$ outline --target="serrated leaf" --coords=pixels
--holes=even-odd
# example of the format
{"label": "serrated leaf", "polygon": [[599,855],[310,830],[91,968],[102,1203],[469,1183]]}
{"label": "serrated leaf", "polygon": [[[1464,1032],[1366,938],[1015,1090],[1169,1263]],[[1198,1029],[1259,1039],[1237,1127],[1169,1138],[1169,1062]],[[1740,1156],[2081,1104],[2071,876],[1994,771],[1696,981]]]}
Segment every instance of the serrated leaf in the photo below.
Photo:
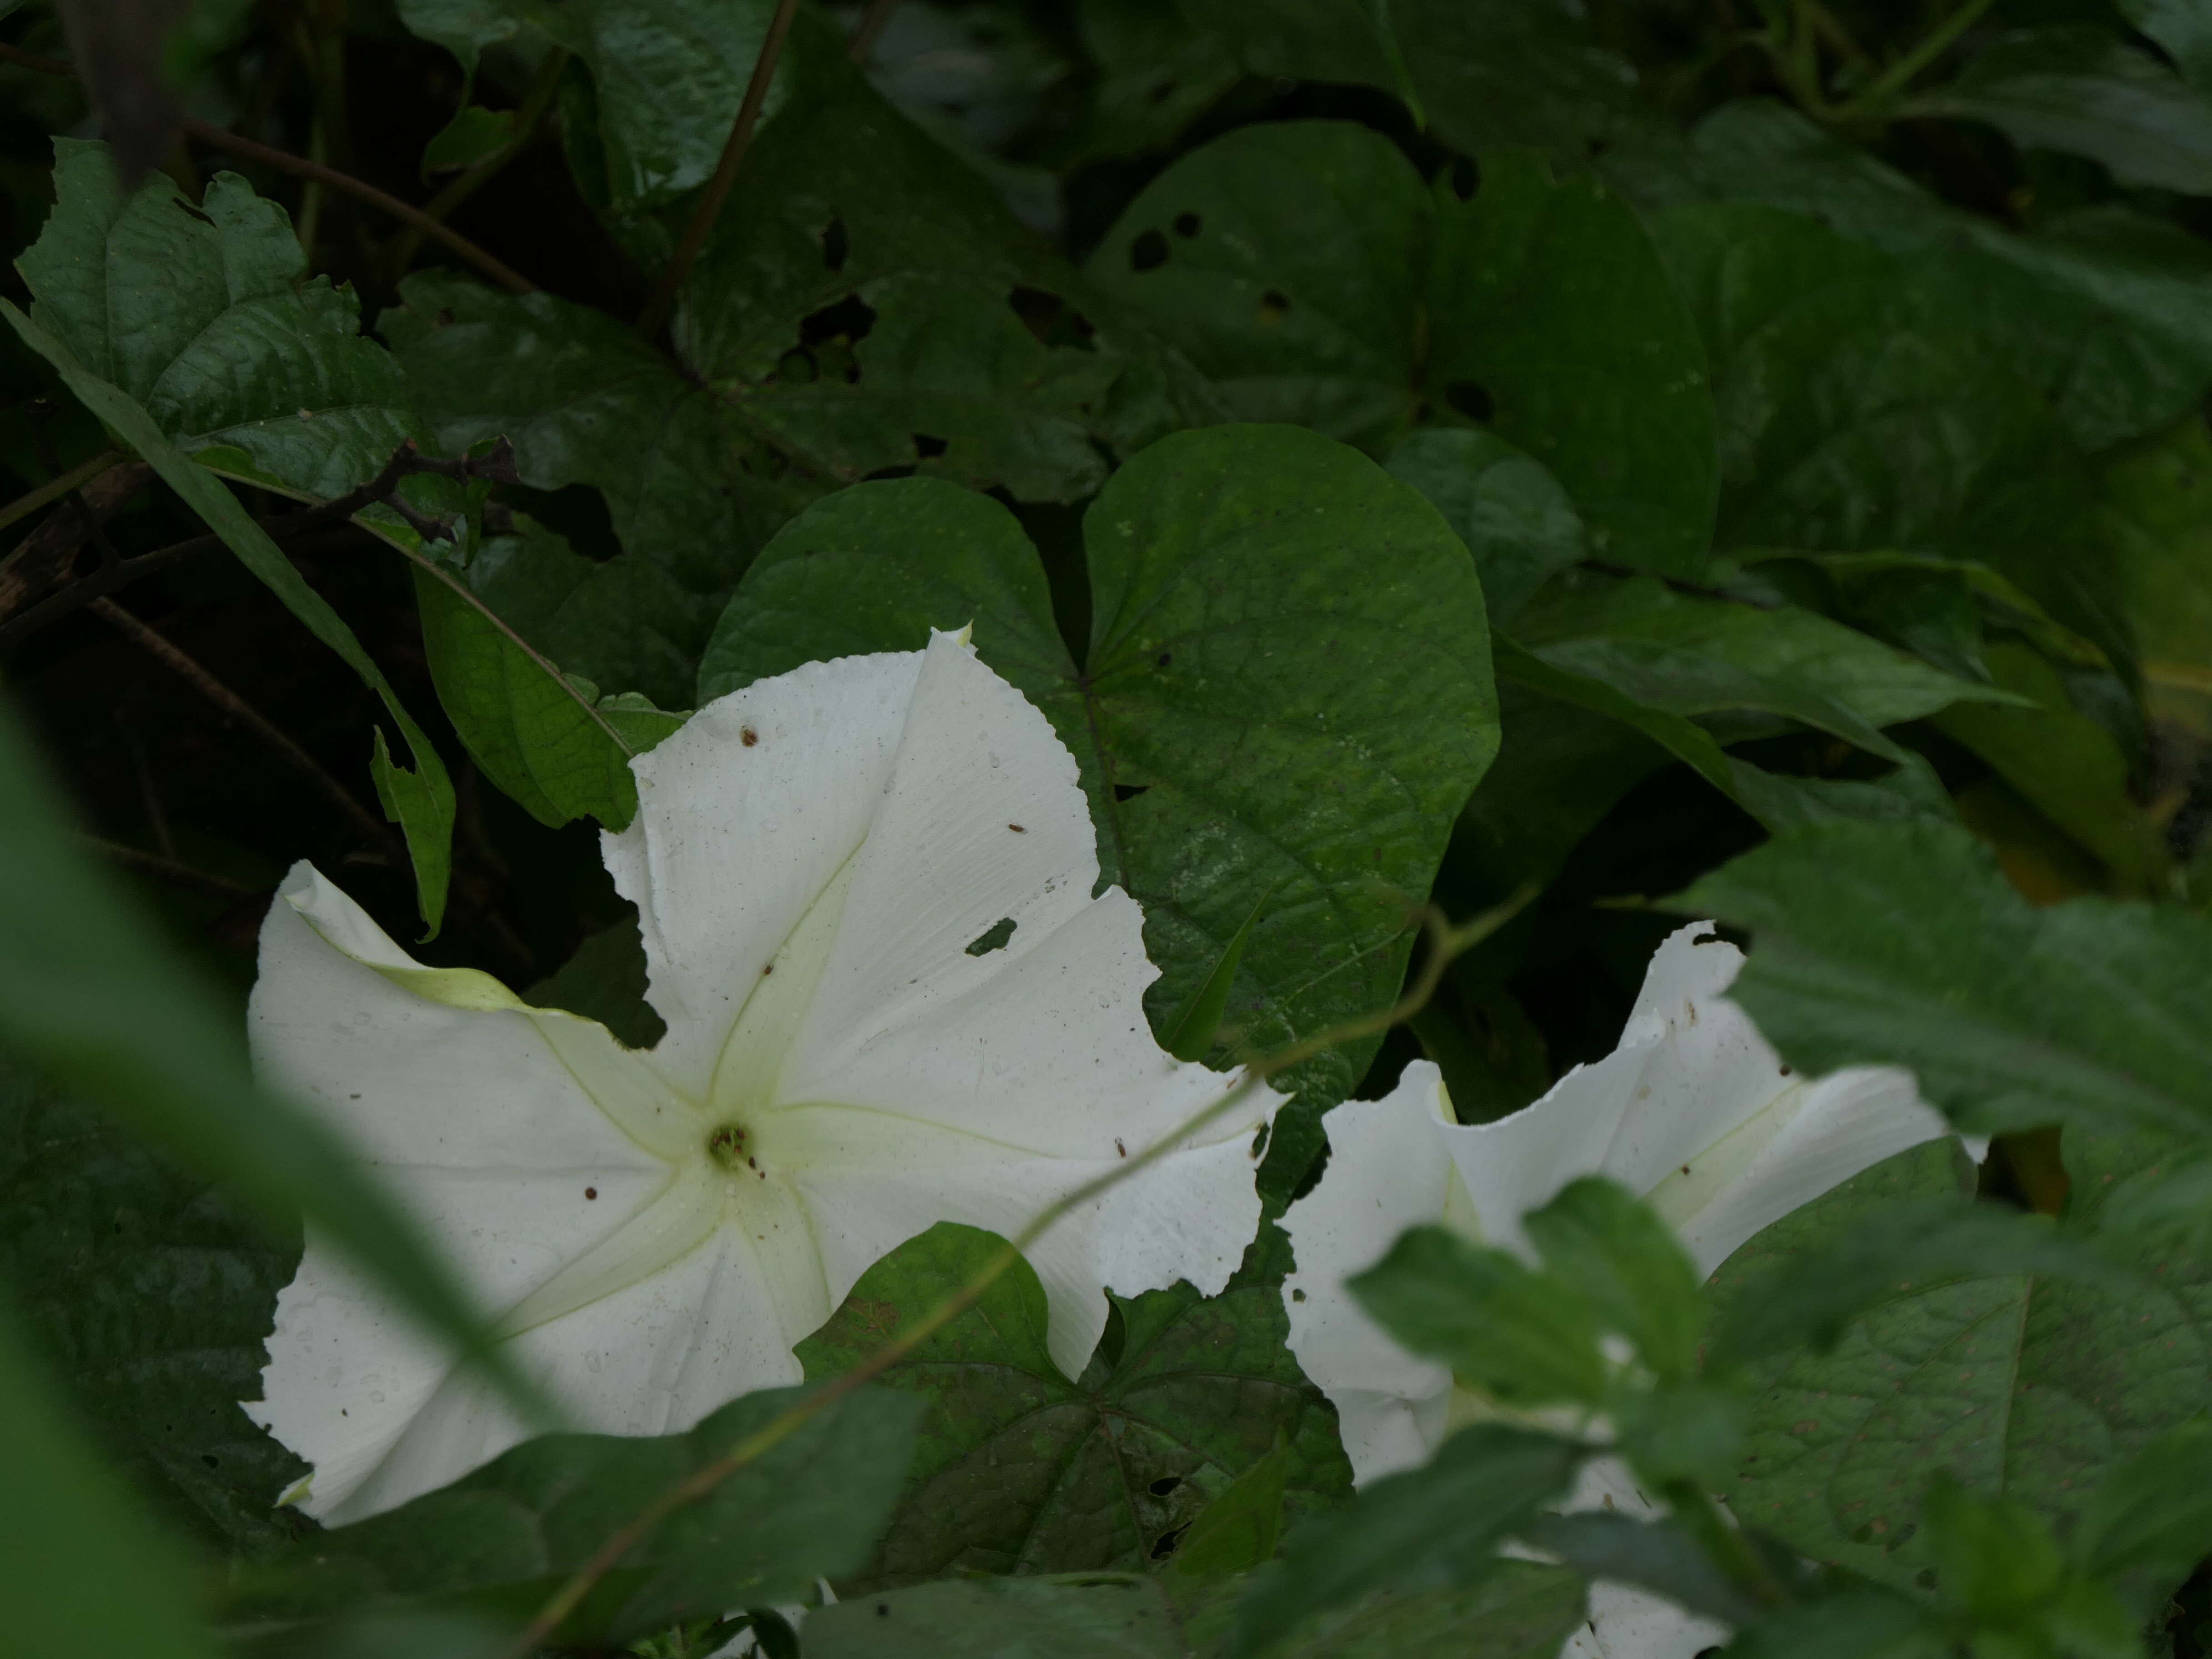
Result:
{"label": "serrated leaf", "polygon": [[404,737],[416,769],[410,772],[392,763],[381,727],[375,730],[371,770],[388,816],[402,824],[415,869],[420,910],[430,936],[439,930],[448,886],[454,803],[451,782],[437,754],[346,623],[307,582],[220,480],[176,450],[147,412],[125,392],[82,368],[66,347],[3,300],[0,310],[24,342],[50,362],[80,402],[143,458],[314,635],[349,664],[374,691]]}
{"label": "serrated leaf", "polygon": [[142,1659],[212,1659],[217,1650],[194,1617],[190,1565],[149,1523],[131,1492],[102,1463],[72,1419],[64,1391],[44,1374],[10,1309],[0,1303],[0,1455],[9,1473],[4,1497],[0,1497],[0,1613],[12,1645],[23,1654],[127,1653]]}
{"label": "serrated leaf", "polygon": [[0,1061],[0,1275],[73,1402],[165,1522],[185,1535],[234,1547],[264,1548],[290,1535],[271,1498],[306,1472],[304,1465],[246,1419],[238,1402],[256,1396],[277,1292],[296,1268],[298,1237],[271,1237],[205,1179],[188,1175],[117,1128],[108,1117]]}
{"label": "serrated leaf", "polygon": [[[883,1382],[927,1402],[910,1478],[875,1554],[848,1590],[911,1583],[949,1572],[1146,1571],[1171,1554],[1180,1534],[1223,1489],[1284,1443],[1285,1512],[1295,1518],[1342,1501],[1351,1484],[1330,1410],[1288,1353],[1279,1288],[1261,1284],[1205,1299],[1186,1285],[1115,1303],[1121,1336],[1118,1354],[1109,1341],[1079,1380],[1070,1382],[1053,1364],[1045,1348],[1046,1304],[1033,1270],[1018,1261],[977,1302],[884,1375]],[[796,1349],[811,1377],[832,1376],[865,1357],[952,1293],[1004,1249],[991,1234],[944,1222],[871,1267],[828,1323]]]}
{"label": "serrated leaf", "polygon": [[20,265],[35,298],[31,316],[93,374],[133,399],[185,454],[216,447],[246,457],[240,474],[297,495],[328,500],[371,479],[417,427],[408,389],[392,358],[359,331],[358,301],[323,277],[306,280],[306,258],[284,212],[234,174],[217,173],[197,208],[163,174],[153,173],[136,193],[123,190],[105,144],[61,137],[56,141],[56,209]]}
{"label": "serrated leaf", "polygon": [[[1296,428],[1224,427],[1164,439],[1120,470],[1084,520],[1095,624],[1080,667],[1060,641],[1042,570],[1012,516],[988,500],[926,480],[866,484],[823,501],[781,532],[745,576],[701,670],[700,701],[813,659],[921,646],[929,630],[974,623],[977,653],[1043,709],[1078,759],[1099,833],[1102,871],[1146,904],[1147,953],[1163,971],[1146,998],[1157,1029],[1180,1013],[1261,902],[1224,1017],[1258,1053],[1388,1005],[1397,994],[1411,942],[1407,906],[1427,894],[1452,818],[1494,751],[1495,714],[1479,584],[1466,550],[1425,501],[1354,452]],[[1314,1059],[1289,1077],[1313,1102],[1342,1098],[1373,1051],[1365,1042]],[[1319,1145],[1291,1119],[1277,1123],[1275,1180],[1296,1181]]]}
{"label": "serrated leaf", "polygon": [[[687,1432],[656,1437],[557,1433],[522,1443],[459,1481],[368,1520],[320,1534],[235,1585],[226,1612],[240,1625],[312,1625],[338,1608],[418,1607],[473,1612],[517,1620],[531,1614],[615,1532],[678,1482],[743,1444],[805,1396],[805,1389],[758,1391],[727,1404]],[[904,1474],[919,1408],[890,1389],[864,1389],[822,1409],[659,1524],[605,1576],[560,1628],[564,1642],[612,1641],[740,1606],[796,1602],[811,1593],[816,1579],[848,1571],[863,1555]]]}
{"label": "serrated leaf", "polygon": [[378,319],[445,449],[456,453],[486,438],[509,437],[524,483],[543,491],[588,483],[603,495],[623,555],[602,564],[572,553],[558,537],[528,523],[480,550],[467,575],[473,587],[536,647],[609,690],[641,691],[665,708],[687,703],[697,653],[752,549],[799,501],[756,474],[728,410],[625,327],[598,312],[544,295],[506,297],[452,274],[419,272],[401,283],[403,306]]}

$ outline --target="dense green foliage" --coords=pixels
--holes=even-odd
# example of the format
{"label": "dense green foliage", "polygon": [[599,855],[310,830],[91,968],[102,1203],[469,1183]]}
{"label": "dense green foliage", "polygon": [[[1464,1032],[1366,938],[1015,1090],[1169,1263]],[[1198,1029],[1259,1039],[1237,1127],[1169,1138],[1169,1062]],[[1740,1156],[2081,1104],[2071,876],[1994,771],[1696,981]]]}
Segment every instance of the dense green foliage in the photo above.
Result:
{"label": "dense green foliage", "polygon": [[[1730,1656],[2199,1657],[2212,1651],[2212,0],[0,0],[0,160],[9,195],[0,377],[0,1652],[64,1654],[1008,1659],[1548,1659],[1594,1617],[1590,1585],[1636,1585],[1720,1626]],[[1140,901],[1158,1043],[1220,1070],[1297,1048],[1256,1176],[1266,1215],[1227,1288],[1119,1295],[1079,1376],[1053,1362],[1044,1281],[990,1234],[945,1220],[875,1262],[769,1389],[658,1437],[541,1433],[441,1490],[343,1528],[276,1504],[307,1466],[245,1416],[305,1221],[543,1428],[560,1427],[415,1228],[313,1116],[252,1077],[240,1027],[258,928],[288,865],[313,858],[430,964],[481,969],[640,1048],[659,1040],[638,921],[597,858],[641,809],[633,763],[715,699],[794,669],[962,630],[1073,756],[1107,882]],[[1936,1140],[1871,1167],[1759,1232],[1703,1285],[1658,1211],[1604,1180],[1530,1194],[1527,1251],[1416,1227],[1352,1287],[1377,1325],[1456,1377],[1452,1434],[1425,1464],[1354,1486],[1337,1410],[1291,1352],[1284,1212],[1327,1169],[1326,1112],[1434,1060],[1462,1124],[1504,1118],[1613,1047],[1658,941],[1694,915],[1748,947],[1731,997],[1799,1073],[1898,1065],[1985,1159]],[[1621,1468],[1665,1513],[1560,1512],[1579,1478]],[[1501,921],[1389,1019],[1454,918]],[[1692,1659],[1620,1637],[1604,1659]]]}

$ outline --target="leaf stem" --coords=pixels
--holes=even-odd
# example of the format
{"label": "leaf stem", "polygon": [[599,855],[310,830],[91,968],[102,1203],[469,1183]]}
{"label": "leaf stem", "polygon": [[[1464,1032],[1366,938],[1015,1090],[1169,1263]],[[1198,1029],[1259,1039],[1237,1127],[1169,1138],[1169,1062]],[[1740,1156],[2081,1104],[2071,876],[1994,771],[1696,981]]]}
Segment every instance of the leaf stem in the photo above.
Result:
{"label": "leaf stem", "polygon": [[797,9],[797,0],[780,0],[765,35],[734,123],[716,168],[704,189],[675,252],[636,322],[637,331],[649,339],[658,337],[673,311],[677,297],[721,211],[746,153]]}
{"label": "leaf stem", "polygon": [[110,860],[184,890],[234,902],[266,896],[268,889],[258,889],[135,847],[100,837],[87,836],[78,837],[81,845]]}
{"label": "leaf stem", "polygon": [[475,243],[414,206],[366,182],[319,163],[283,151],[196,118],[187,118],[183,124],[184,135],[198,143],[321,184],[367,202],[434,240],[512,294],[536,292],[538,286]]}
{"label": "leaf stem", "polygon": [[1147,1146],[1045,1207],[954,1293],[873,1352],[714,1460],[662,1492],[629,1522],[617,1530],[538,1611],[508,1651],[508,1659],[525,1659],[548,1642],[603,1577],[672,1515],[708,1496],[726,1480],[771,1449],[811,1419],[890,1369],[975,1303],[1044,1234],[1069,1213],[1168,1155],[1267,1079],[1326,1050],[1388,1029],[1418,1012],[1433,995],[1449,963],[1501,927],[1536,895],[1531,885],[1462,925],[1455,926],[1433,908],[1423,909],[1431,949],[1415,982],[1397,1001],[1383,1010],[1361,1016],[1247,1065],[1224,1094]]}
{"label": "leaf stem", "polygon": [[[182,133],[192,141],[325,185],[370,204],[441,243],[489,278],[517,295],[536,291],[536,285],[470,240],[456,233],[421,210],[356,177],[189,116],[181,124]],[[0,42],[0,60],[40,73],[74,79],[76,72],[67,64]]]}
{"label": "leaf stem", "polygon": [[0,528],[5,528],[87,483],[126,459],[121,451],[110,449],[97,455],[0,507]]}
{"label": "leaf stem", "polygon": [[210,702],[251,732],[293,768],[313,781],[372,846],[387,848],[392,840],[390,830],[299,744],[201,664],[150,625],[110,599],[102,596],[91,600],[88,608],[183,678]]}

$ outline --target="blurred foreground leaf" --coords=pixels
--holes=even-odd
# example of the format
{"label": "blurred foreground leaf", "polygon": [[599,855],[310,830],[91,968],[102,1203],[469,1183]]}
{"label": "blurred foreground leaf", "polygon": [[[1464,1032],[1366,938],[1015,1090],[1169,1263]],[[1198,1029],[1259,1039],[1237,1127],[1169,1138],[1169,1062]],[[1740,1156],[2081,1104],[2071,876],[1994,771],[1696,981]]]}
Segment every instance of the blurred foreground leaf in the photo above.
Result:
{"label": "blurred foreground leaf", "polygon": [[9,1473],[0,1493],[0,1625],[10,1651],[31,1659],[59,1659],[76,1654],[130,1655],[131,1659],[213,1659],[216,1647],[202,1632],[192,1606],[188,1565],[149,1524],[136,1499],[85,1442],[59,1392],[41,1369],[10,1309],[0,1303],[0,1463]]}
{"label": "blurred foreground leaf", "polygon": [[288,1230],[302,1212],[428,1324],[519,1389],[483,1337],[483,1328],[454,1280],[343,1145],[308,1117],[254,1084],[236,1023],[126,908],[67,838],[62,814],[11,717],[0,716],[0,1045],[44,1073],[83,1093],[192,1170],[224,1184],[277,1227]]}

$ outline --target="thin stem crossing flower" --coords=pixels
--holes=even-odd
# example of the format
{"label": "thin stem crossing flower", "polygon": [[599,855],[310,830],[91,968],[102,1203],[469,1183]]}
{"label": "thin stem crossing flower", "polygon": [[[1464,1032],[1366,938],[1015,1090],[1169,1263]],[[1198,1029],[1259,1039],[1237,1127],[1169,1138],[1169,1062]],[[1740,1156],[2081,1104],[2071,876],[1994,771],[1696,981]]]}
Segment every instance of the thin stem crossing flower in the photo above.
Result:
{"label": "thin stem crossing flower", "polygon": [[[585,1429],[642,1435],[680,1431],[736,1395],[799,1380],[793,1344],[823,1322],[865,1269],[898,1243],[948,1218],[1006,1232],[1218,1098],[1224,1079],[1159,1049],[1141,1006],[1150,981],[1138,905],[1117,888],[1099,893],[1092,828],[1073,759],[1038,710],[975,659],[963,635],[936,635],[927,650],[814,663],[720,698],[635,765],[641,805],[632,826],[604,840],[616,886],[638,905],[653,1001],[668,1030],[651,1052],[628,1050],[596,1022],[526,1005],[486,974],[417,964],[311,866],[295,867],[265,924],[251,1024],[258,1064],[347,1134],[467,1277],[522,1363]],[[522,1423],[312,1235],[299,1276],[283,1295],[257,1418],[315,1467],[293,1500],[327,1521],[356,1520],[453,1480],[523,1437]],[[1218,1291],[1258,1224],[1252,1146],[1280,1098],[1261,1085],[1170,1154],[1081,1206],[1030,1251],[1051,1303],[1050,1352],[1072,1376],[1085,1364],[1106,1318],[1105,1288],[1132,1294],[1182,1279]]]}

